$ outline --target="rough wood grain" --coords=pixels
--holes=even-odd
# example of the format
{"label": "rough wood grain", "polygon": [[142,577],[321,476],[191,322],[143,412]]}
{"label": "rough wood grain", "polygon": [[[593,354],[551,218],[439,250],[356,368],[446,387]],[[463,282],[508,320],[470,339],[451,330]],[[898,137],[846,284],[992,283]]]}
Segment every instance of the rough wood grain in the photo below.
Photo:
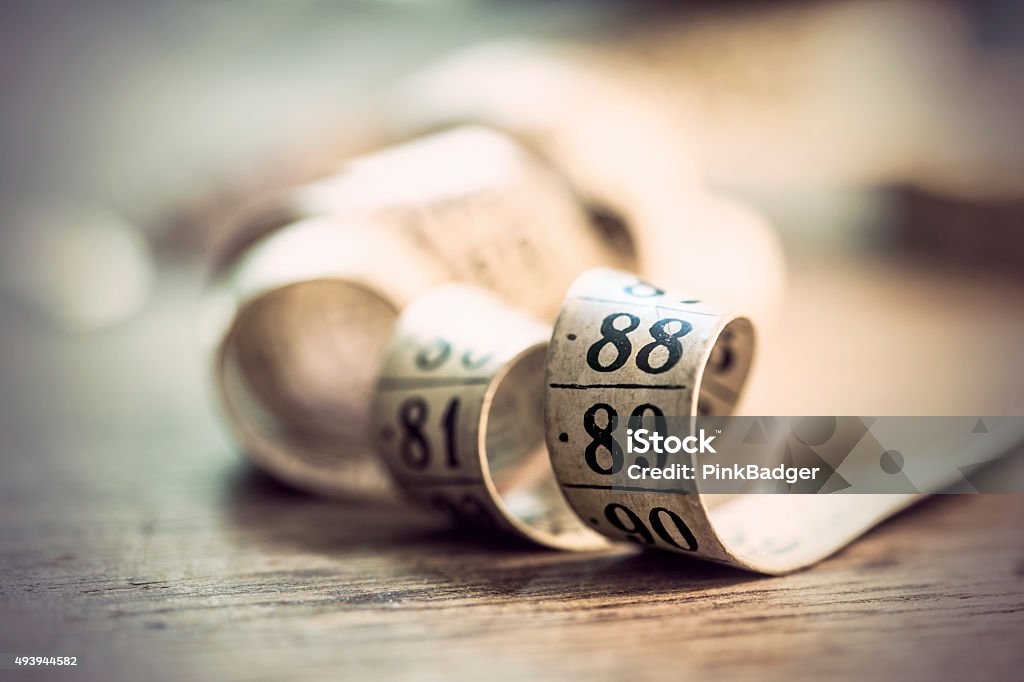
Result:
{"label": "rough wood grain", "polygon": [[353,509],[303,497],[232,466],[215,478],[221,485],[182,485],[178,505],[154,510],[108,509],[106,518],[62,528],[43,522],[15,536],[5,527],[3,550],[3,640],[7,650],[77,653],[88,679],[136,679],[150,669],[197,679],[315,679],[335,677],[494,679],[587,677],[592,679],[749,677],[760,679],[858,679],[883,669],[890,679],[1008,679],[1024,662],[1024,546],[1021,528],[1024,500],[1013,496],[938,497],[878,528],[868,538],[814,569],[784,578],[766,579],[698,562],[635,553],[567,554],[481,542],[412,521],[401,511]]}
{"label": "rough wood grain", "polygon": [[94,339],[54,340],[9,314],[0,334],[4,349],[3,471],[0,480],[0,652],[79,655],[77,671],[0,671],[2,679],[171,680],[459,679],[662,679],[852,680],[1015,679],[1024,663],[1024,498],[1017,496],[939,496],[893,519],[835,557],[806,572],[770,579],[676,557],[629,553],[568,554],[466,538],[402,509],[349,507],[296,494],[251,471],[234,456],[200,390],[201,356],[185,352],[193,331],[180,323],[193,300],[170,283],[157,310],[127,330]]}

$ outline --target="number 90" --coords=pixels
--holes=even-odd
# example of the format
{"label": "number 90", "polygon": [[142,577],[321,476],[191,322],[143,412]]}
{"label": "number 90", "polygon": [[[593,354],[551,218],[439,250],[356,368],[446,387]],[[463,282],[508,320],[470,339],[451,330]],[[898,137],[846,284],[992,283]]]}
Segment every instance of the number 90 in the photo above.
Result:
{"label": "number 90", "polygon": [[[673,511],[664,507],[655,507],[650,510],[649,517],[650,528],[647,527],[637,514],[623,504],[611,503],[604,508],[604,516],[616,528],[628,534],[628,540],[645,545],[655,545],[655,535],[670,546],[683,551],[696,551],[698,547],[697,539],[681,517]],[[666,519],[670,521],[679,538],[674,535],[666,525]]]}

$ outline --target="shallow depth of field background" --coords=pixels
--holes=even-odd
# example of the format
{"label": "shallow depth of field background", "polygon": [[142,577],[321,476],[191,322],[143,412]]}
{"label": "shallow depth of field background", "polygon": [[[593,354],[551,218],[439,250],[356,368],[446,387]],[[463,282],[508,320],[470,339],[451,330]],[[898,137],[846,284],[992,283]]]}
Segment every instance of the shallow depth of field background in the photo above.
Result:
{"label": "shallow depth of field background", "polygon": [[[514,36],[643,42],[644,31],[679,26],[693,63],[679,87],[707,106],[693,149],[708,182],[759,210],[781,235],[788,261],[788,288],[776,330],[764,336],[760,373],[746,403],[747,414],[1021,414],[1024,407],[1024,135],[1024,5],[1010,0],[975,2],[859,2],[691,3],[684,15],[658,2],[305,2],[7,2],[0,11],[0,541],[10,575],[61,560],[41,548],[24,550],[42,530],[104,547],[122,533],[135,561],[146,561],[146,524],[187,523],[190,516],[166,519],[163,505],[184,489],[206,491],[224,504],[218,525],[245,524],[231,509],[245,465],[220,420],[208,383],[209,356],[197,330],[209,265],[233,210],[261,195],[312,178],[375,143],[371,112],[391,85],[432,61],[479,42]],[[50,628],[55,614],[14,599],[0,625],[3,637]],[[80,514],[98,499],[125,518],[142,519],[142,529]],[[120,555],[97,553],[68,559],[131,573]],[[793,62],[803,54],[814,54],[814,64]]]}

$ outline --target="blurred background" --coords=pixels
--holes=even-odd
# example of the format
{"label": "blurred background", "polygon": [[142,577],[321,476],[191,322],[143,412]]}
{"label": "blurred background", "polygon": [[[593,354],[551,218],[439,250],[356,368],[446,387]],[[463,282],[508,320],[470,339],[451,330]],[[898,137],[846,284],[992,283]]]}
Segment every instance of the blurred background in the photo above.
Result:
{"label": "blurred background", "polygon": [[[333,170],[341,160],[431,127],[448,114],[498,125],[544,115],[566,130],[601,118],[608,109],[600,98],[546,107],[561,83],[592,77],[624,90],[674,128],[669,144],[707,188],[747,205],[767,221],[784,247],[787,282],[773,324],[763,336],[758,379],[749,387],[746,414],[1022,414],[1024,400],[1024,172],[1024,4],[1011,0],[964,2],[612,2],[366,1],[60,2],[4,2],[0,17],[0,544],[4,580],[29,582],[37,566],[53,566],[70,580],[87,571],[143,574],[152,528],[185,527],[210,548],[228,545],[260,500],[239,480],[247,475],[210,391],[210,349],[199,333],[202,304],[217,254],[233,239],[233,216],[255,201]],[[592,139],[614,144],[650,129],[625,109]],[[13,600],[3,633],[12,642],[48,617]],[[709,265],[719,276],[756,295],[759,279],[724,258]],[[232,560],[188,552],[176,560],[201,573],[232,565]],[[617,171],[642,178],[650,170],[641,156]],[[82,552],[54,552],[63,542]]]}
{"label": "blurred background", "polygon": [[[437,103],[500,123],[504,112],[543,108],[544,96],[530,91],[530,77],[573,65],[649,97],[651,108],[677,121],[680,144],[706,185],[750,205],[770,221],[785,245],[789,279],[776,333],[765,334],[760,379],[750,390],[747,413],[1014,413],[1024,396],[1021,366],[1024,164],[1020,119],[1024,97],[1024,10],[1017,2],[777,2],[773,3],[543,2],[310,2],[6,3],[0,30],[3,106],[0,110],[0,320],[4,479],[27,492],[54,468],[136,482],[171,460],[205,466],[232,452],[208,389],[208,350],[197,333],[200,304],[218,248],[232,240],[232,215],[261,197],[322,175],[348,156],[387,144],[397,128],[406,134],[434,120]],[[602,110],[593,100],[558,116],[582,121]],[[636,134],[626,117],[605,139]]]}
{"label": "blurred background", "polygon": [[[780,413],[827,403],[832,411],[1011,410],[1020,373],[997,349],[1016,349],[1021,317],[1015,282],[1024,271],[1021,201],[1024,194],[1024,149],[1019,122],[1024,86],[1024,10],[1013,1],[696,3],[621,2],[311,2],[93,3],[6,3],[0,33],[3,106],[0,110],[0,184],[4,439],[56,437],[82,429],[105,438],[128,429],[151,428],[214,448],[225,447],[201,395],[204,354],[193,333],[197,303],[219,244],[229,240],[232,214],[270,192],[316,178],[348,156],[388,143],[380,119],[414,120],[434,102],[394,96],[393,87],[438,62],[470,63],[470,86],[507,92],[493,107],[535,106],[517,74],[578,58],[532,51],[527,42],[506,50],[487,47],[525,39],[581,51],[586,68],[652,95],[652,107],[676,115],[699,173],[710,186],[747,202],[769,219],[786,244],[791,272],[788,330],[799,325],[801,344],[856,346],[822,355],[831,370],[872,367],[879,377],[860,403],[839,395],[860,390],[784,359],[750,407]],[[934,314],[943,336],[925,339],[922,317]],[[478,112],[474,98],[453,91],[453,107]],[[828,281],[810,292],[803,278],[818,276]],[[927,354],[936,343],[949,345],[949,356]],[[3,466],[25,459],[6,447]],[[926,376],[931,388],[914,398]],[[957,394],[948,405],[934,396]]]}

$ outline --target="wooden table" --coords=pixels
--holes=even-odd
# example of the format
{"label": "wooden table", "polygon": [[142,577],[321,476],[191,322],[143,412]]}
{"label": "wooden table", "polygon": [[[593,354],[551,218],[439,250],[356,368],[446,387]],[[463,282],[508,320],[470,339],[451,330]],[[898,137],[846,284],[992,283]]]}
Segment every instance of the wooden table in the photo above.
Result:
{"label": "wooden table", "polygon": [[[589,554],[562,553],[471,539],[402,509],[349,506],[308,497],[281,487],[240,462],[220,427],[203,384],[204,358],[194,344],[195,276],[183,272],[165,279],[149,312],[124,329],[72,339],[42,332],[23,314],[4,308],[0,482],[0,652],[79,656],[77,670],[0,671],[1,679],[257,679],[604,679],[1017,679],[1024,664],[1024,496],[937,496],[891,520],[834,557],[805,572],[770,579],[676,557],[618,551]],[[839,267],[797,269],[786,317],[790,338],[828,338],[830,324],[856,327],[914,304],[919,310],[911,325],[875,350],[884,372],[889,351],[930,325],[941,325],[949,297],[966,286],[945,277],[931,309],[890,289],[886,306],[863,307]],[[992,283],[984,292],[987,305],[964,308],[985,352],[971,372],[935,378],[933,386],[965,382],[993,401],[1019,392],[1021,320],[1008,314],[1021,291]],[[787,404],[785,386],[752,392],[752,401],[792,408],[833,395],[858,365],[797,381],[805,390]],[[823,320],[814,301],[828,298],[827,283],[845,296],[854,319]],[[858,340],[802,353],[799,362],[853,354]],[[921,376],[898,381],[897,395],[909,395],[916,380],[923,412],[934,408]],[[765,376],[782,376],[793,350],[768,355]],[[847,391],[832,404],[855,407]],[[908,275],[882,270],[905,284]],[[945,352],[940,340],[928,352]]]}

